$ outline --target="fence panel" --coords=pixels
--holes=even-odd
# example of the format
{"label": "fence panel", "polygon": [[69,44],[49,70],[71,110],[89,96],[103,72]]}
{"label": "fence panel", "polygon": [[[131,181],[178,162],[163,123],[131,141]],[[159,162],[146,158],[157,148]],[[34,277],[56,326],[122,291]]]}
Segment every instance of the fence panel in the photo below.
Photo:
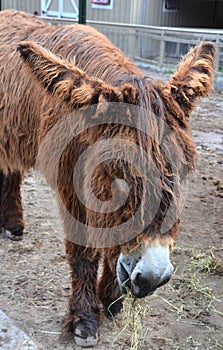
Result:
{"label": "fence panel", "polygon": [[[182,56],[188,51],[189,47],[199,44],[203,39],[215,43],[218,49],[216,63],[216,73],[215,75],[217,79],[223,80],[223,30],[183,28],[147,26],[121,23],[104,22],[94,21],[89,21],[88,24],[91,25],[103,33],[117,46],[127,55],[133,59],[147,63],[162,70],[169,69],[174,69]],[[49,18],[43,18],[49,22],[58,24],[67,23],[73,23],[73,21],[67,19]]]}

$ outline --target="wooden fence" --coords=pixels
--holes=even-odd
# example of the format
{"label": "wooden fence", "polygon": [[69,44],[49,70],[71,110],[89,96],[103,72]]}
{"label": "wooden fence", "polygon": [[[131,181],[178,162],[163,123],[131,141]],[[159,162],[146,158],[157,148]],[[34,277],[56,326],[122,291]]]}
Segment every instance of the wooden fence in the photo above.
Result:
{"label": "wooden fence", "polygon": [[[88,24],[91,25],[103,33],[128,56],[135,60],[144,62],[160,70],[170,70],[175,68],[181,56],[186,53],[189,47],[199,44],[203,39],[215,43],[218,48],[216,62],[216,79],[223,80],[223,30],[207,29],[180,28],[172,27],[162,27],[138,25],[107,22],[88,21]],[[44,17],[48,22],[60,25],[64,23],[69,24],[73,23],[75,21],[69,19]]]}

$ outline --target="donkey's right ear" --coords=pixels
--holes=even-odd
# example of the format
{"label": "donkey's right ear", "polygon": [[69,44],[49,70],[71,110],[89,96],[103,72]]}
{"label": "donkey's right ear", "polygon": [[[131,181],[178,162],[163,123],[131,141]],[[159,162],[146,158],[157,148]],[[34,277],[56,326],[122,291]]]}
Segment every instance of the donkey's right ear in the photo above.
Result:
{"label": "donkey's right ear", "polygon": [[112,87],[103,82],[102,80],[90,77],[86,73],[74,66],[33,42],[27,42],[29,41],[20,43],[17,49],[20,53],[23,59],[29,67],[34,75],[45,88],[56,97],[60,98],[67,103],[74,109],[98,103],[100,101],[114,101],[118,102],[123,100],[123,94],[118,88]]}
{"label": "donkey's right ear", "polygon": [[191,112],[195,107],[197,99],[208,95],[212,89],[213,83],[215,65],[216,49],[215,45],[210,42],[202,42],[196,47],[191,49],[183,58],[177,70],[171,78],[169,82],[166,83],[166,88],[168,92],[169,89],[169,95],[179,104],[181,108],[184,112],[187,118],[189,117]]}

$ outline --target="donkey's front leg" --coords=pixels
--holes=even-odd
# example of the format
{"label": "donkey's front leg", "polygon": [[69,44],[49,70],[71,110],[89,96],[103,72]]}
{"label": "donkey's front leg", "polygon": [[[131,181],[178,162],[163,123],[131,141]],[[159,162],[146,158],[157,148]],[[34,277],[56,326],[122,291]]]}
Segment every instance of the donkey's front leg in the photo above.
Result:
{"label": "donkey's front leg", "polygon": [[98,293],[100,300],[103,304],[104,310],[105,315],[109,318],[113,317],[121,311],[123,299],[121,291],[117,280],[116,269],[117,260],[120,252],[118,247],[111,249],[107,249],[104,254],[103,269],[101,278],[98,287]]}
{"label": "donkey's front leg", "polygon": [[65,242],[67,259],[70,265],[72,282],[72,293],[69,302],[69,306],[66,324],[66,328],[74,334],[74,339],[77,345],[84,347],[93,346],[97,344],[99,323],[101,319],[101,313],[98,300],[96,287],[97,283],[97,274],[99,259],[99,253],[95,253],[93,249],[78,246],[67,240]]}
{"label": "donkey's front leg", "polygon": [[12,173],[10,172],[6,175],[0,170],[0,229],[4,231],[10,239],[15,240],[20,240],[22,237],[24,228],[23,213],[20,189],[22,181],[22,176],[20,172],[16,171]]}

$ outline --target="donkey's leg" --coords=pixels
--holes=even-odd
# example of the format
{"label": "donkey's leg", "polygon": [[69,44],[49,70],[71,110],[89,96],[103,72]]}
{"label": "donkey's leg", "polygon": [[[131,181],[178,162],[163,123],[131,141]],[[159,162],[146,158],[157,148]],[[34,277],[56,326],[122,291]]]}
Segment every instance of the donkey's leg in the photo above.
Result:
{"label": "donkey's leg", "polygon": [[112,317],[121,311],[122,307],[122,300],[123,302],[122,294],[119,287],[116,275],[116,265],[119,254],[118,249],[114,255],[114,250],[108,250],[105,255],[103,265],[103,269],[101,278],[99,283],[98,290],[98,294],[101,301],[104,307],[104,312],[107,317]]}
{"label": "donkey's leg", "polygon": [[78,246],[67,240],[65,242],[67,259],[70,265],[72,282],[72,293],[69,302],[69,306],[66,324],[66,328],[74,334],[74,339],[77,345],[84,347],[96,345],[98,338],[98,329],[101,318],[101,313],[97,296],[97,274],[99,259],[100,257],[98,252],[96,255],[92,249]]}
{"label": "donkey's leg", "polygon": [[10,239],[14,240],[18,240],[22,239],[23,231],[24,227],[23,214],[20,189],[22,181],[22,177],[21,172],[17,171],[12,173],[8,173],[8,175],[4,175],[1,171],[0,174],[0,194],[1,198],[0,199],[0,215],[1,219],[0,220],[1,230],[4,230],[6,234]]}

